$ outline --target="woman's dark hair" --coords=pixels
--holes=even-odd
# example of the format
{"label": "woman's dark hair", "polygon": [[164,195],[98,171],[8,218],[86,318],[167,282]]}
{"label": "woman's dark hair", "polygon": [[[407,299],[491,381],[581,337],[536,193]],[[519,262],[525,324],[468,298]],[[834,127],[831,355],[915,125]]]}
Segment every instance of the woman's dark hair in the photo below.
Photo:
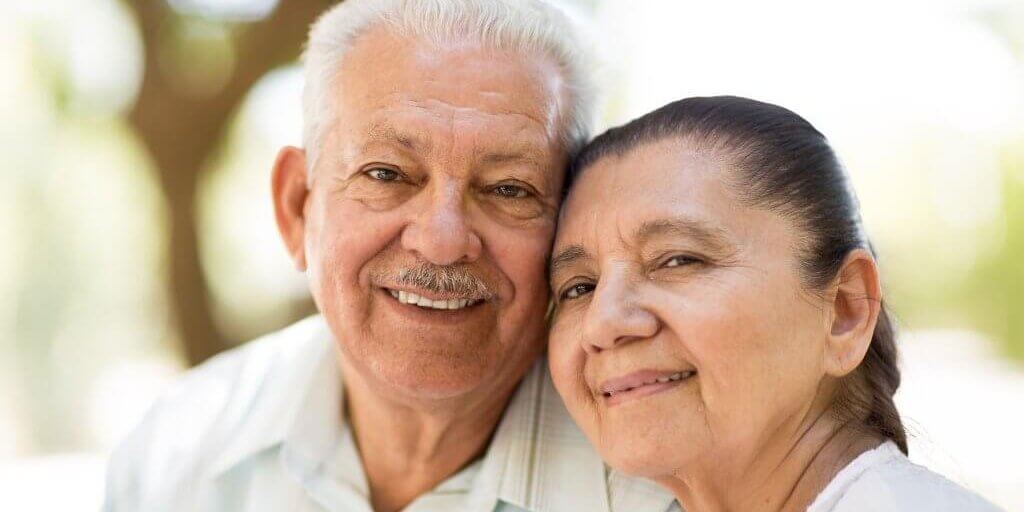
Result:
{"label": "woman's dark hair", "polygon": [[[621,156],[638,147],[667,139],[679,139],[699,151],[725,156],[735,169],[728,178],[733,190],[749,205],[777,212],[790,219],[801,229],[801,269],[806,286],[812,290],[822,290],[835,279],[846,256],[858,247],[874,252],[862,228],[858,202],[848,183],[847,175],[826,138],[807,121],[792,111],[775,105],[739,97],[718,96],[688,98],[668,104],[629,123],[609,130],[596,138],[576,155],[569,171],[567,193],[574,180],[591,165],[608,156]],[[841,379],[834,410],[841,420],[895,442],[905,454],[908,450],[905,430],[892,398],[900,383],[894,326],[883,303],[869,348],[859,367]]]}

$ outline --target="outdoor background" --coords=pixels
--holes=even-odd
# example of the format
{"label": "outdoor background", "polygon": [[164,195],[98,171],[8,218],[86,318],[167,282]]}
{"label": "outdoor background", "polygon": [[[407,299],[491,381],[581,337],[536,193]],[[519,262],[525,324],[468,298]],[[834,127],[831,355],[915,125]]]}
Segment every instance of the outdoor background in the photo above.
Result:
{"label": "outdoor background", "polygon": [[[0,506],[6,510],[94,510],[100,504],[105,456],[171,378],[213,354],[312,313],[302,274],[294,272],[276,235],[269,194],[269,170],[281,144],[299,144],[301,75],[295,63],[309,23],[333,1],[319,0],[2,0],[0,8]],[[912,432],[911,457],[978,491],[1009,510],[1024,510],[1024,4],[1017,0],[714,1],[562,0],[590,25],[606,61],[600,76],[606,92],[601,127],[618,124],[678,97],[733,93],[782,104],[804,115],[830,137],[852,174],[871,235],[879,249],[889,302],[902,328],[904,384],[896,399]]]}

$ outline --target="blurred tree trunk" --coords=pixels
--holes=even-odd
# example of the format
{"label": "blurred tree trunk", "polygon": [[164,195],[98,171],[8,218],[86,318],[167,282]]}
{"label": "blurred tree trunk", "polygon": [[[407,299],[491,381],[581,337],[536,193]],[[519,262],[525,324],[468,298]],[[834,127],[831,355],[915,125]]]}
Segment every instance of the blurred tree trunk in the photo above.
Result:
{"label": "blurred tree trunk", "polygon": [[197,188],[201,172],[222,144],[229,120],[253,84],[270,70],[293,61],[298,57],[309,27],[318,14],[335,2],[327,0],[282,0],[270,16],[260,21],[230,26],[236,64],[229,79],[217,92],[201,95],[183,89],[161,62],[173,49],[165,47],[176,43],[172,37],[166,37],[167,29],[179,15],[162,0],[133,0],[127,3],[136,16],[145,48],[145,69],[140,93],[128,118],[152,157],[170,212],[170,227],[168,249],[170,301],[188,362],[194,366],[231,345],[217,328],[210,307],[211,294],[200,261],[196,208]]}

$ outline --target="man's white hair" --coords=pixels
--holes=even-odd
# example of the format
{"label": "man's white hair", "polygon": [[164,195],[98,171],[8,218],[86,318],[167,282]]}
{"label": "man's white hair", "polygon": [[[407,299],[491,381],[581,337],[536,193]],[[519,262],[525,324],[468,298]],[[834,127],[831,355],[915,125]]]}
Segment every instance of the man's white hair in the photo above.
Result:
{"label": "man's white hair", "polygon": [[562,144],[569,152],[575,152],[588,138],[594,114],[595,93],[590,77],[592,62],[577,27],[565,13],[544,0],[346,0],[322,14],[312,28],[303,58],[305,81],[303,100],[303,141],[307,153],[310,174],[315,165],[324,133],[335,113],[331,99],[336,92],[336,78],[344,55],[358,37],[368,29],[383,24],[398,35],[418,37],[437,43],[469,38],[498,49],[545,55],[554,60],[561,68],[565,98],[558,98]]}

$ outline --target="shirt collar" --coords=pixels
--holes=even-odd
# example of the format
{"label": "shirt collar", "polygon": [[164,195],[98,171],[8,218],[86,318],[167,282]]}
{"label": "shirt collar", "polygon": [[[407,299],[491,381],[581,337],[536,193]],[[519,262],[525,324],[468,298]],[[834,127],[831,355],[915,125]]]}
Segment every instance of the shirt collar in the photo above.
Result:
{"label": "shirt collar", "polygon": [[233,432],[223,437],[229,440],[211,465],[214,475],[220,475],[253,456],[284,441],[299,417],[305,415],[304,407],[309,405],[311,384],[318,377],[323,378],[325,363],[333,363],[333,349],[329,329],[318,314],[255,341],[242,349],[250,352],[244,358],[236,380],[237,391],[228,407],[237,410],[238,421],[229,422]]}
{"label": "shirt collar", "polygon": [[541,359],[524,379],[509,405],[491,447],[496,459],[503,459],[497,494],[499,499],[529,511],[542,512],[569,510],[609,511],[607,482],[603,463],[566,411],[550,380],[545,359]]}
{"label": "shirt collar", "polygon": [[[313,478],[323,464],[331,464],[339,441],[347,428],[343,421],[343,385],[332,343],[327,343],[326,349],[321,352],[320,359],[305,387],[303,392],[298,394],[302,399],[296,415],[294,414],[284,438],[284,459],[289,467],[296,470],[301,480],[307,480]],[[346,475],[363,474],[359,471],[347,471]],[[358,457],[357,453],[353,450],[352,456]]]}
{"label": "shirt collar", "polygon": [[[524,379],[509,405],[487,457],[504,460],[503,471],[499,472],[498,499],[532,512],[550,512],[566,510],[610,511],[657,511],[676,510],[674,496],[653,482],[643,478],[633,477],[609,470],[570,416],[552,383],[545,359],[541,359]],[[489,475],[497,474],[493,471],[484,472]]]}
{"label": "shirt collar", "polygon": [[[614,510],[666,510],[674,500],[670,494],[636,479],[615,474],[610,488],[607,468],[570,417],[550,380],[546,360],[541,358],[527,374],[512,397],[475,477],[469,494],[473,510],[492,510],[496,499],[532,512],[575,510],[610,512]],[[245,349],[254,351],[242,367],[239,387],[246,390],[233,406],[245,410],[244,421],[235,425],[235,432],[215,460],[213,471],[220,475],[262,451],[286,443],[286,458],[304,475],[313,475],[333,451],[344,428],[340,414],[343,397],[342,382],[331,333],[320,316],[314,316],[267,337],[279,340],[255,341]]]}

